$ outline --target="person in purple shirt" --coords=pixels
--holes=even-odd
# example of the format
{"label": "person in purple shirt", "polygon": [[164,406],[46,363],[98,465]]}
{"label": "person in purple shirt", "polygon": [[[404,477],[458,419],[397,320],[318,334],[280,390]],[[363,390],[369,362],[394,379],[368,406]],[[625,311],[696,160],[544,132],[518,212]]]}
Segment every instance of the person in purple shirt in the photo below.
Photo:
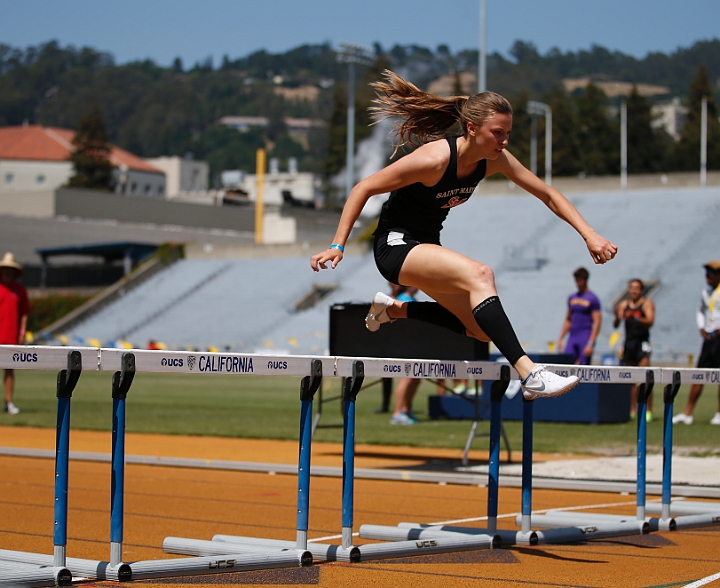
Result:
{"label": "person in purple shirt", "polygon": [[573,274],[577,285],[578,291],[568,297],[568,310],[557,344],[557,349],[563,349],[563,341],[567,333],[570,333],[564,347],[564,353],[573,355],[575,364],[588,365],[590,361],[601,324],[601,307],[599,299],[588,288],[589,271],[581,266]]}

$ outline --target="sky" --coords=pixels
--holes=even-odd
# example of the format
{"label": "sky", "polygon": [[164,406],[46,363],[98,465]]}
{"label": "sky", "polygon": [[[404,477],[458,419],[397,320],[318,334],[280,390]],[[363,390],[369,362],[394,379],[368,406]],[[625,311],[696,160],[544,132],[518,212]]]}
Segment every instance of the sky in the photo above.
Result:
{"label": "sky", "polygon": [[[433,49],[444,43],[454,51],[479,47],[479,0],[364,0],[360,1],[334,0],[125,0],[0,0],[0,43],[21,48],[55,39],[62,45],[87,46],[113,54],[117,64],[148,58],[165,67],[179,56],[187,68],[212,56],[216,68],[226,53],[232,60],[262,49],[276,54],[302,45],[329,42],[336,48],[339,41],[370,46],[377,42],[387,50],[395,44],[414,44]],[[588,49],[594,44],[641,58],[652,52],[673,53],[678,47],[688,47],[698,40],[720,38],[720,0],[487,0],[487,50],[507,55],[516,39],[534,43],[542,54],[555,47],[567,52]]]}

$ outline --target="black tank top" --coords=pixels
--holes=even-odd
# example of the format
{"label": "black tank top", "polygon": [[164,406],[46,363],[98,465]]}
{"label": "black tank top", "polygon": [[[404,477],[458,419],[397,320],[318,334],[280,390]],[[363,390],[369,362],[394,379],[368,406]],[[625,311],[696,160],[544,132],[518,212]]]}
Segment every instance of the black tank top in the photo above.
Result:
{"label": "black tank top", "polygon": [[439,244],[439,235],[444,221],[450,209],[468,200],[479,182],[485,177],[487,164],[486,160],[480,160],[474,172],[459,180],[457,176],[457,137],[448,137],[447,139],[450,149],[450,156],[448,165],[440,181],[434,186],[428,187],[418,182],[393,191],[382,208],[376,234],[380,234],[393,230],[401,230],[408,233],[418,241]]}
{"label": "black tank top", "polygon": [[637,319],[646,317],[645,316],[642,302],[638,307],[633,307],[629,301],[624,314],[626,337],[627,340],[645,341],[649,341],[649,328],[645,325],[639,323]]}

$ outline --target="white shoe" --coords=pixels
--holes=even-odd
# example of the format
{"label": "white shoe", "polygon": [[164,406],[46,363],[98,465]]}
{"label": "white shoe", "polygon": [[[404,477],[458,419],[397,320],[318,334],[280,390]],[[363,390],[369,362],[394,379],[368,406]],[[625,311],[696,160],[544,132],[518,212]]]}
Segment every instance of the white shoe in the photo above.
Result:
{"label": "white shoe", "polygon": [[5,410],[11,415],[15,415],[19,413],[21,411],[11,402],[7,402],[6,405]]}
{"label": "white shoe", "polygon": [[370,310],[366,317],[365,322],[367,329],[372,332],[376,332],[380,327],[381,324],[395,321],[387,315],[387,309],[394,304],[394,299],[379,291],[373,298]]}
{"label": "white shoe", "polygon": [[553,397],[561,395],[567,392],[573,388],[579,383],[579,379],[575,376],[560,376],[546,369],[544,365],[538,365],[535,366],[526,380],[520,384],[524,398],[530,400],[543,397]]}
{"label": "white shoe", "polygon": [[717,412],[710,421],[710,424],[713,425],[720,425],[720,412]]}
{"label": "white shoe", "polygon": [[692,415],[686,415],[683,413],[674,416],[672,420],[673,424],[677,424],[680,423],[684,424],[689,425],[693,424],[694,419]]}

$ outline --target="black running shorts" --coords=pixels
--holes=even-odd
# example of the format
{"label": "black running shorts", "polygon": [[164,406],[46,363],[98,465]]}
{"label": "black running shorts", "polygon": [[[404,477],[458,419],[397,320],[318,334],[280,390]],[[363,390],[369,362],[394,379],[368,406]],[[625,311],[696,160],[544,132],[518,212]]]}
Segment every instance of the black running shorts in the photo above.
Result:
{"label": "black running shorts", "polygon": [[646,357],[649,357],[651,353],[651,346],[649,341],[643,341],[635,339],[626,339],[624,346],[623,357],[623,362],[627,365],[638,365],[641,360]]}
{"label": "black running shorts", "polygon": [[392,283],[400,285],[406,285],[399,282],[399,274],[406,257],[411,250],[422,242],[414,239],[407,233],[399,229],[374,235],[374,255],[377,267],[383,277]]}
{"label": "black running shorts", "polygon": [[714,336],[708,339],[704,340],[702,347],[700,356],[697,365],[698,368],[720,368],[720,331],[715,331]]}

